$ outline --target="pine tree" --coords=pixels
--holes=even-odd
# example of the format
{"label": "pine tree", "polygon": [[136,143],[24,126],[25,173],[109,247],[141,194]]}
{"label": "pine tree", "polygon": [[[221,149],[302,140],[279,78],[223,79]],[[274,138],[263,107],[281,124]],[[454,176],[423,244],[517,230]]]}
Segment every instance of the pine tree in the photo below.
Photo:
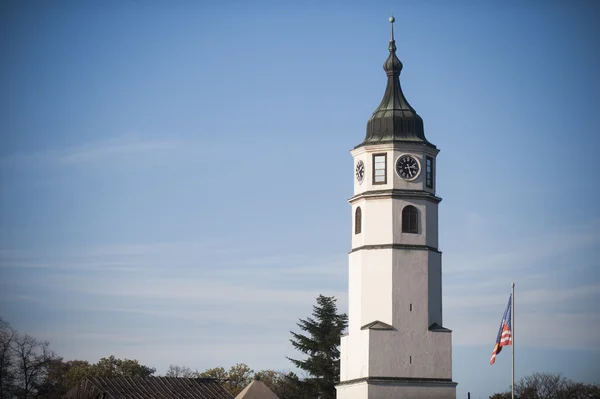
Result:
{"label": "pine tree", "polygon": [[339,382],[340,368],[340,356],[339,347],[341,334],[347,326],[347,314],[337,314],[336,298],[319,295],[316,306],[313,306],[312,318],[308,316],[306,320],[299,319],[298,327],[308,334],[295,333],[291,331],[293,337],[290,341],[295,348],[307,356],[306,360],[297,360],[289,358],[297,367],[307,372],[309,376],[301,382],[304,390],[309,391],[312,398],[331,399],[335,398],[335,385]]}

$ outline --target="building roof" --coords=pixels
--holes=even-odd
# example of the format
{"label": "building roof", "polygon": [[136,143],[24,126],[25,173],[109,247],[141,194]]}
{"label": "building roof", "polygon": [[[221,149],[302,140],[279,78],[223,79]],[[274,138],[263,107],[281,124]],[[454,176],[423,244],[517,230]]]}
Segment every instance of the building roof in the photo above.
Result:
{"label": "building roof", "polygon": [[374,321],[369,323],[361,327],[361,330],[365,330],[369,329],[370,330],[394,330],[396,329],[392,326],[386,323],[379,321],[380,320],[376,320]]}
{"label": "building roof", "polygon": [[193,378],[159,377],[147,377],[143,378],[119,377],[106,378],[98,377],[89,377],[82,380],[66,394],[65,399],[232,399],[231,395],[222,387],[218,381],[213,379]]}
{"label": "building roof", "polygon": [[235,399],[279,399],[262,381],[258,380],[254,380],[247,386],[237,395]]}
{"label": "building roof", "polygon": [[403,142],[422,144],[435,148],[425,137],[422,119],[407,101],[402,91],[399,78],[403,65],[397,57],[393,26],[394,18],[390,17],[392,25],[389,46],[389,56],[383,66],[388,78],[386,89],[382,101],[367,123],[366,136],[363,142],[356,147],[373,144]]}
{"label": "building roof", "polygon": [[446,328],[437,324],[438,323],[433,323],[433,324],[429,326],[429,331],[440,332],[452,332],[452,330]]}

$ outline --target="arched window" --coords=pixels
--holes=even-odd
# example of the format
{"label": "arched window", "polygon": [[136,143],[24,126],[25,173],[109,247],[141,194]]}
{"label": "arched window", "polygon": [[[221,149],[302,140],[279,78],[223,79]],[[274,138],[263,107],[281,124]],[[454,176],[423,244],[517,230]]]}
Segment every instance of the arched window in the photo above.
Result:
{"label": "arched window", "polygon": [[418,214],[418,210],[414,206],[408,205],[402,211],[402,233],[409,233],[418,234],[418,221],[419,219]]}
{"label": "arched window", "polygon": [[362,217],[362,212],[360,207],[357,207],[355,213],[355,234],[359,234],[361,233]]}

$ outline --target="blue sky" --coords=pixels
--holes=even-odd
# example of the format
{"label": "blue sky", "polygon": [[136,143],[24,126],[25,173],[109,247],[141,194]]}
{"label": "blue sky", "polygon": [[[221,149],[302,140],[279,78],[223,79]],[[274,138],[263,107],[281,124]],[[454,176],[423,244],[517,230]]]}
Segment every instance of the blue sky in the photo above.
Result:
{"label": "blue sky", "polygon": [[437,192],[444,199],[440,206],[440,248],[443,252],[444,325],[453,329],[453,364],[458,397],[484,398],[510,385],[510,355],[502,352],[493,368],[487,365],[512,281],[516,281],[516,377],[539,371],[561,372],[572,379],[599,383],[600,217],[598,201],[600,78],[600,7],[593,1],[502,2],[446,1],[278,2],[272,1],[168,2],[12,2],[1,3],[0,21],[0,314],[18,329],[46,340],[64,357],[94,361],[107,355],[135,358],[164,372],[170,363],[201,369],[244,362],[254,368],[291,369],[285,356],[296,356],[288,340],[298,318],[307,317],[318,293],[337,296],[341,310],[347,310],[347,255],[350,245],[353,165],[349,150],[364,139],[366,122],[383,97],[390,12],[395,13],[398,56],[404,64],[401,80],[406,97],[424,119],[427,138],[439,147]]}

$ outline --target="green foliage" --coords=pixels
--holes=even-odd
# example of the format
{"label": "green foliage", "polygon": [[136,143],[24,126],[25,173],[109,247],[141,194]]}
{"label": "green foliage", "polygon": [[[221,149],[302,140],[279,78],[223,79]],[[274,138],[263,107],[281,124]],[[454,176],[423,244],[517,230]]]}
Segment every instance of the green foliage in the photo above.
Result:
{"label": "green foliage", "polygon": [[308,377],[302,381],[296,381],[303,391],[309,393],[311,397],[318,397],[322,399],[335,399],[335,386],[339,381],[340,368],[339,351],[340,337],[347,326],[347,314],[337,314],[336,298],[320,295],[317,299],[317,305],[313,306],[312,316],[305,320],[299,319],[298,327],[307,334],[291,332],[292,336],[291,342],[294,348],[307,355],[306,359],[300,360],[288,358],[297,367],[308,373]]}
{"label": "green foliage", "polygon": [[199,378],[213,378],[221,381],[224,388],[235,397],[240,392],[252,381],[254,372],[250,367],[243,363],[239,363],[231,367],[229,371],[227,371],[222,367],[220,367],[209,369],[199,374]]}
{"label": "green foliage", "polygon": [[512,399],[511,392],[506,392],[502,393],[496,393],[489,397],[489,399]]}
{"label": "green foliage", "polygon": [[141,364],[136,360],[126,359],[117,359],[112,355],[107,358],[101,358],[96,364],[91,364],[86,361],[76,360],[65,362],[65,370],[62,380],[62,385],[66,392],[76,385],[80,381],[84,378],[91,377],[117,377],[121,376],[128,377],[148,377],[154,374],[155,369]]}
{"label": "green foliage", "polygon": [[86,361],[76,360],[66,362],[49,348],[49,342],[39,341],[26,334],[21,334],[14,330],[4,319],[0,318],[0,399],[60,398],[81,380],[86,377],[98,376],[105,377],[125,376],[130,377],[148,377],[154,373],[156,369],[140,364],[137,360],[123,359],[118,359],[113,356],[101,359],[95,364],[90,364]]}
{"label": "green foliage", "polygon": [[[530,376],[522,377],[515,385],[515,399],[585,399],[600,398],[600,385],[590,385],[574,382],[571,380],[563,377],[559,374],[549,373],[535,373]],[[511,389],[505,392],[496,393],[489,397],[491,399],[511,399]]]}
{"label": "green foliage", "polygon": [[188,367],[184,366],[180,366],[171,364],[168,369],[165,375],[166,377],[187,378],[194,378],[198,377],[199,372],[193,370]]}
{"label": "green foliage", "polygon": [[59,357],[51,360],[48,364],[46,371],[46,375],[42,382],[37,387],[37,398],[58,398],[66,393],[64,378],[69,368],[68,363],[64,362],[62,358]]}
{"label": "green foliage", "polygon": [[62,382],[65,393],[77,384],[81,380],[86,377],[93,375],[91,368],[92,366],[86,361],[76,360],[66,362],[67,367]]}
{"label": "green foliage", "polygon": [[216,379],[222,381],[229,379],[229,375],[227,371],[222,367],[218,367],[214,368],[208,369],[201,373],[199,375],[200,378],[211,378]]}
{"label": "green foliage", "polygon": [[54,398],[59,397],[65,394],[81,380],[88,377],[115,377],[119,376],[132,377],[147,377],[152,375],[156,369],[141,365],[137,360],[123,359],[118,359],[113,356],[109,357],[100,359],[96,364],[91,364],[87,361],[75,360],[64,362],[62,358],[54,359],[47,369],[46,377],[40,385],[38,390],[40,398]]}
{"label": "green foliage", "polygon": [[271,383],[265,381],[265,384],[281,399],[313,399],[310,392],[305,390],[300,380],[296,374],[292,372],[287,374],[277,373],[277,378]]}
{"label": "green foliage", "polygon": [[150,377],[157,369],[139,364],[138,360],[124,359],[125,360],[117,359],[112,355],[107,358],[102,358],[95,364],[91,366],[91,374],[95,376],[104,377]]}
{"label": "green foliage", "polygon": [[299,378],[293,373],[286,374],[272,370],[263,370],[255,373],[250,367],[243,363],[239,363],[227,370],[222,367],[211,368],[199,374],[198,377],[203,378],[213,378],[219,380],[227,391],[235,397],[248,385],[255,379],[259,379],[274,393],[281,399],[313,399],[310,395],[302,389]]}

